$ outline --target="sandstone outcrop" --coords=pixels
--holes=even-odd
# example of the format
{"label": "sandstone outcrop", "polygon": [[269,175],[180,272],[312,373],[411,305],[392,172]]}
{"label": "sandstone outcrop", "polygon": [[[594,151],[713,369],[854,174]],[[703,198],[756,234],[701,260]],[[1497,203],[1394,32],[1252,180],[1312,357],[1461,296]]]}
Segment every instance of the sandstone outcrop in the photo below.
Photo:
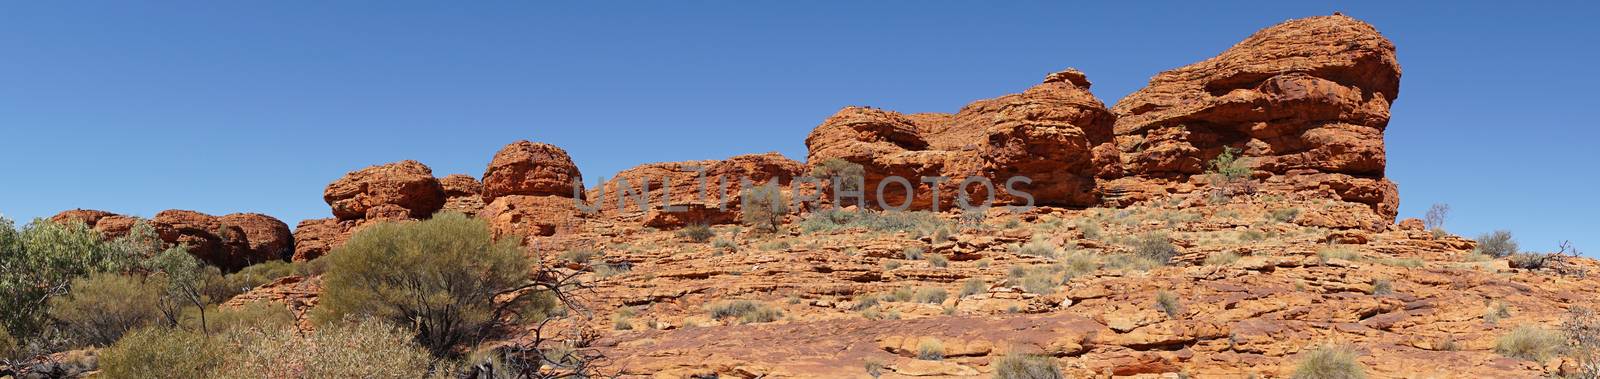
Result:
{"label": "sandstone outcrop", "polygon": [[443,188],[427,166],[413,160],[408,160],[366,168],[349,173],[329,185],[324,192],[324,200],[331,206],[334,216],[341,220],[427,218],[443,207],[446,197]]}
{"label": "sandstone outcrop", "polygon": [[167,246],[186,246],[189,252],[197,258],[226,272],[235,271],[252,264],[289,258],[293,250],[294,242],[287,224],[270,216],[252,213],[236,213],[219,217],[188,210],[165,210],[148,220],[97,210],[74,209],[54,215],[50,220],[58,222],[81,222],[100,232],[108,239],[127,235],[135,224],[146,221]]}
{"label": "sandstone outcrop", "polygon": [[566,151],[553,145],[523,141],[517,141],[506,146],[496,153],[483,176],[481,197],[486,204],[476,216],[487,220],[497,237],[519,235],[525,238],[546,237],[573,229],[584,216],[577,207],[577,202],[585,197],[581,174]]}
{"label": "sandstone outcrop", "polygon": [[[1031,182],[1014,187],[1033,196],[1036,205],[1089,206],[1096,202],[1094,177],[1100,173],[1094,149],[1111,142],[1114,117],[1089,91],[1090,83],[1081,72],[1071,69],[1048,75],[1044,82],[1023,92],[971,103],[954,114],[907,114],[865,107],[848,107],[831,116],[807,136],[808,164],[814,166],[835,158],[863,165],[865,170],[864,191],[869,206],[878,205],[878,185],[891,175],[904,178],[917,189],[909,201],[901,184],[886,183],[883,200],[890,207],[906,203],[919,210],[937,206],[947,210],[954,202],[962,180],[969,178],[986,178],[995,189],[991,194],[975,183],[965,191],[980,207],[983,199],[993,195],[995,204],[1021,204],[1027,201],[1004,190],[1007,181],[1014,177],[1030,177]],[[923,183],[922,177],[951,177],[950,181],[939,184]],[[941,195],[936,204],[930,193],[937,189]]]}
{"label": "sandstone outcrop", "polygon": [[[793,179],[803,175],[806,166],[774,152],[740,155],[721,160],[707,160],[676,162],[650,163],[625,170],[588,193],[587,198],[597,206],[603,215],[628,219],[642,218],[644,225],[660,228],[673,228],[693,224],[721,224],[737,222],[740,203],[739,195],[746,181],[753,187],[775,182],[786,190],[790,189]],[[639,205],[640,198],[647,201],[645,208]],[[664,209],[663,204],[670,204],[674,209]]]}
{"label": "sandstone outcrop", "polygon": [[446,202],[442,209],[469,215],[474,215],[481,211],[485,205],[481,196],[482,184],[476,179],[470,176],[461,174],[454,174],[439,179],[446,196]]}
{"label": "sandstone outcrop", "polygon": [[1385,158],[1382,134],[1390,118],[1389,107],[1398,94],[1400,73],[1393,44],[1369,24],[1345,16],[1335,15],[1294,20],[1261,30],[1216,57],[1155,75],[1148,86],[1122,99],[1112,109],[1116,114],[1115,134],[1125,175],[1143,178],[1178,178],[1204,173],[1206,162],[1220,154],[1225,146],[1241,150],[1245,162],[1258,172],[1265,190],[1289,192],[1331,190],[1338,199],[1367,204],[1378,214],[1392,221],[1399,201],[1394,184],[1384,178]]}

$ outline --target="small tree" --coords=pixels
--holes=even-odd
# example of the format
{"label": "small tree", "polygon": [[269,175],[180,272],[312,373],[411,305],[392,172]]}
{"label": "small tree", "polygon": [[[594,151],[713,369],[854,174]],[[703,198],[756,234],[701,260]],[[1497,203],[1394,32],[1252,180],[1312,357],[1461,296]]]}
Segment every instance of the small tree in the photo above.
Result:
{"label": "small tree", "polygon": [[206,306],[209,300],[203,295],[209,278],[221,275],[218,269],[204,264],[187,252],[186,247],[178,246],[166,250],[144,263],[159,278],[167,284],[161,297],[160,308],[169,325],[175,327],[180,325],[185,309],[192,307],[198,311],[199,318],[198,331],[203,335],[209,335],[206,319]]}
{"label": "small tree", "polygon": [[776,185],[765,185],[744,190],[741,194],[741,218],[743,223],[759,231],[768,232],[776,232],[781,228],[784,217],[788,211],[786,202],[783,195]]}
{"label": "small tree", "polygon": [[863,184],[865,174],[863,166],[840,158],[830,158],[823,161],[812,168],[811,175],[816,178],[838,183],[839,188],[848,191],[860,191]]}
{"label": "small tree", "polygon": [[410,328],[418,343],[438,357],[457,356],[459,346],[479,343],[495,329],[505,325],[515,316],[543,318],[555,305],[530,282],[531,265],[513,237],[495,241],[485,221],[453,213],[442,213],[426,221],[381,224],[366,228],[328,256],[330,266],[324,277],[324,290],[314,319],[320,323],[338,322],[348,317],[373,317]]}
{"label": "small tree", "polygon": [[107,242],[99,232],[82,223],[58,223],[39,218],[18,231],[9,219],[0,218],[0,322],[23,347],[43,330],[47,320],[48,305],[51,299],[68,294],[74,280],[99,272],[120,272],[130,270],[139,259],[150,253],[149,241],[154,239],[154,230],[147,225],[137,224],[129,235]]}
{"label": "small tree", "polygon": [[99,273],[74,281],[72,290],[68,295],[52,299],[48,312],[78,343],[102,347],[111,345],[126,333],[149,324],[159,319],[162,314],[158,303],[163,284],[156,280],[147,280],[141,277],[104,273]]}
{"label": "small tree", "polygon": [[1222,152],[1216,157],[1208,162],[1206,174],[1210,179],[1212,187],[1212,196],[1215,201],[1225,201],[1232,195],[1253,193],[1254,188],[1249,180],[1253,170],[1237,156],[1242,150],[1229,146],[1224,146]]}
{"label": "small tree", "polygon": [[1436,203],[1431,206],[1426,213],[1424,219],[1424,225],[1427,230],[1442,230],[1451,207],[1447,204],[1441,203]]}
{"label": "small tree", "polygon": [[1497,230],[1493,232],[1481,235],[1476,239],[1478,252],[1494,258],[1503,258],[1518,253],[1518,245],[1509,231],[1501,230]]}

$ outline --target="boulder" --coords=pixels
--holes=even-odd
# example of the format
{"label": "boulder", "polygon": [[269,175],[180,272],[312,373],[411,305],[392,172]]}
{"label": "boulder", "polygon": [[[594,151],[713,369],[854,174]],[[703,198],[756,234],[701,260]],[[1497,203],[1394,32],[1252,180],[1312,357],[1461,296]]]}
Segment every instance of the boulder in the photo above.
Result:
{"label": "boulder", "polygon": [[266,215],[254,213],[236,213],[217,217],[221,224],[239,228],[244,234],[251,257],[269,258],[271,260],[284,260],[292,257],[294,240],[290,229],[287,224],[277,219]]}
{"label": "boulder", "polygon": [[[907,192],[897,184],[885,184],[881,203],[892,207],[907,204],[918,209],[936,207],[947,208],[954,204],[957,192],[967,193],[975,204],[993,195],[993,204],[1022,204],[1028,201],[1004,190],[1007,181],[1015,177],[1027,177],[1032,183],[1018,184],[1015,188],[1032,196],[1036,205],[1088,206],[1097,203],[1094,178],[1102,171],[1096,163],[1096,147],[1111,144],[1114,117],[1089,91],[1090,83],[1081,72],[1072,69],[1047,75],[1044,82],[1021,93],[973,102],[954,114],[907,114],[865,107],[845,107],[811,132],[807,139],[808,165],[815,166],[837,158],[864,166],[864,193],[868,206],[879,206],[878,187],[891,176],[903,177],[914,187],[912,199],[906,199]],[[975,184],[962,191],[960,182],[969,178],[987,179],[994,189],[992,194]],[[950,177],[949,181],[937,184],[923,183],[922,177]],[[937,190],[941,196],[936,203],[931,192]]]}
{"label": "boulder", "polygon": [[522,236],[524,242],[533,237],[546,237],[555,235],[559,232],[572,230],[582,221],[582,215],[578,210],[574,199],[569,197],[552,196],[508,195],[497,198],[486,206],[477,216],[488,222],[496,238],[515,236]]}
{"label": "boulder", "polygon": [[[1120,100],[1111,110],[1117,115],[1114,132],[1124,175],[1155,178],[1203,174],[1207,162],[1227,148],[1240,149],[1244,162],[1285,192],[1330,189],[1342,200],[1367,204],[1374,212],[1393,221],[1398,202],[1393,183],[1384,178],[1385,158],[1382,134],[1390,118],[1389,107],[1398,94],[1400,73],[1393,44],[1372,26],[1349,17],[1336,15],[1293,20],[1261,30],[1216,57],[1155,75],[1147,86]],[[1296,179],[1271,178],[1296,173]]]}
{"label": "boulder", "polygon": [[[658,228],[674,228],[692,224],[722,224],[736,222],[739,205],[739,194],[746,182],[754,186],[775,182],[788,189],[794,178],[804,175],[805,165],[774,152],[736,156],[721,160],[710,160],[652,163],[634,167],[623,171],[587,194],[587,198],[598,206],[601,214],[612,218],[633,219],[643,215],[645,225]],[[648,205],[642,209],[638,203],[639,195],[648,200]],[[663,208],[664,203],[675,207],[669,211]]]}
{"label": "boulder", "polygon": [[104,211],[83,209],[76,209],[60,212],[49,219],[56,223],[73,222],[80,222],[98,231],[107,238],[114,238],[127,235],[135,224],[141,221],[138,217],[126,216]]}
{"label": "boulder", "polygon": [[470,176],[461,174],[454,174],[439,179],[446,196],[446,201],[442,209],[469,215],[473,215],[481,211],[485,204],[481,196],[482,184],[476,179]]}
{"label": "boulder", "polygon": [[334,215],[341,220],[427,218],[444,206],[446,198],[443,188],[427,166],[413,160],[408,160],[365,168],[351,172],[327,186],[324,192],[324,199],[331,207]]}
{"label": "boulder", "polygon": [[56,222],[81,222],[99,231],[107,238],[115,238],[127,235],[136,223],[147,222],[166,246],[186,246],[189,252],[197,258],[226,272],[236,271],[250,265],[267,261],[288,259],[294,250],[294,240],[287,225],[278,219],[266,215],[253,213],[240,213],[225,215],[220,217],[189,210],[165,210],[149,220],[97,210],[75,209],[59,213],[50,218]]}
{"label": "boulder", "polygon": [[582,175],[565,150],[549,144],[519,141],[508,145],[495,154],[483,176],[482,191],[483,202],[492,203],[499,197],[513,195],[575,197],[581,197],[583,192]]}

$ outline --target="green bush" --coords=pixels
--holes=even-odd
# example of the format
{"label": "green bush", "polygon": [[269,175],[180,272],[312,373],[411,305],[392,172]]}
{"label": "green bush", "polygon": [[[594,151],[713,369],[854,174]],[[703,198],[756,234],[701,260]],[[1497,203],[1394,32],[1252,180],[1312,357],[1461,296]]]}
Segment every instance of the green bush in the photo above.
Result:
{"label": "green bush", "polygon": [[1055,256],[1058,249],[1058,247],[1042,238],[1036,236],[1027,243],[1017,247],[1017,254],[1050,258]]}
{"label": "green bush", "polygon": [[864,166],[838,158],[828,158],[812,168],[811,175],[816,178],[838,183],[838,187],[847,191],[860,191],[864,182]]}
{"label": "green bush", "polygon": [[162,316],[159,296],[165,285],[158,280],[126,275],[98,273],[73,281],[71,292],[65,296],[55,298],[50,301],[48,313],[74,341],[81,345],[110,346],[128,332],[147,326]]}
{"label": "green bush", "polygon": [[1065,377],[1053,357],[1012,353],[1002,357],[993,363],[993,379],[1060,379]]}
{"label": "green bush", "polygon": [[214,278],[208,282],[205,292],[208,298],[215,302],[222,302],[239,294],[284,277],[309,275],[313,274],[311,265],[306,262],[290,262],[274,260],[252,265],[244,268],[237,272]]}
{"label": "green bush", "polygon": [[336,322],[353,315],[376,318],[413,328],[417,342],[436,356],[454,356],[456,347],[481,340],[480,334],[506,322],[509,315],[541,317],[550,313],[556,304],[544,292],[528,292],[509,298],[501,295],[526,286],[532,267],[517,245],[518,238],[493,239],[485,221],[446,212],[425,221],[373,225],[354,235],[346,244],[329,254],[329,270],[323,277],[323,290],[313,319],[319,323]]}
{"label": "green bush", "polygon": [[948,293],[945,289],[937,287],[922,287],[917,289],[912,299],[920,303],[938,304],[941,303],[948,298]]}
{"label": "green bush", "polygon": [[1357,360],[1356,352],[1347,347],[1337,346],[1324,346],[1306,353],[1296,367],[1291,378],[1296,379],[1361,379],[1366,377],[1365,368]]}
{"label": "green bush", "polygon": [[211,377],[210,373],[227,351],[217,346],[200,333],[165,327],[151,327],[130,332],[101,353],[98,362],[103,376],[109,379],[162,379],[166,378],[181,379]]}
{"label": "green bush", "polygon": [[1529,325],[1524,325],[1516,328],[1496,341],[1495,351],[1504,356],[1512,358],[1541,362],[1563,353],[1566,343],[1565,339],[1560,333]]}
{"label": "green bush", "polygon": [[[221,308],[214,306],[208,306],[208,329],[214,332],[225,332],[236,329],[257,328],[271,328],[291,326],[297,325],[294,314],[283,304],[264,301],[254,301],[239,306]],[[198,330],[198,312],[187,312],[182,323],[188,330]]]}
{"label": "green bush", "polygon": [[735,252],[739,249],[737,243],[729,239],[719,238],[714,240],[712,244],[714,249],[719,251],[728,253]]}
{"label": "green bush", "polygon": [[118,273],[127,271],[137,266],[138,261],[159,251],[160,241],[152,227],[143,223],[136,224],[127,236],[108,241],[98,232],[81,223],[57,223],[39,218],[18,230],[9,219],[0,218],[0,323],[18,341],[28,341],[42,331],[48,317],[47,307],[41,305],[48,304],[51,298],[65,294],[74,280],[97,272]]}
{"label": "green bush", "polygon": [[703,243],[712,239],[716,234],[707,224],[693,224],[685,227],[676,234],[680,237],[685,238],[693,242],[699,243]]}
{"label": "green bush", "polygon": [[705,306],[711,318],[719,320],[733,318],[744,324],[772,322],[778,320],[782,315],[781,311],[764,303],[747,300],[733,300],[713,303]]}
{"label": "green bush", "polygon": [[16,354],[19,349],[18,342],[3,326],[0,326],[0,361],[6,360],[11,358]]}
{"label": "green bush", "polygon": [[432,358],[427,350],[413,342],[410,333],[377,320],[363,319],[327,325],[303,336],[292,326],[236,329],[221,336],[217,342],[229,352],[210,376],[228,378],[418,378],[427,376]]}
{"label": "green bush", "polygon": [[1476,240],[1477,244],[1476,251],[1482,254],[1495,258],[1502,258],[1518,253],[1518,245],[1509,231],[1502,230],[1498,230],[1493,232],[1480,235]]}
{"label": "green bush", "polygon": [[944,359],[945,351],[943,344],[939,340],[932,338],[925,338],[918,345],[916,355],[917,359],[924,360],[931,360],[935,361]]}
{"label": "green bush", "polygon": [[787,201],[777,186],[759,186],[743,190],[740,195],[741,207],[741,221],[746,225],[758,231],[771,233],[779,230],[788,211]]}

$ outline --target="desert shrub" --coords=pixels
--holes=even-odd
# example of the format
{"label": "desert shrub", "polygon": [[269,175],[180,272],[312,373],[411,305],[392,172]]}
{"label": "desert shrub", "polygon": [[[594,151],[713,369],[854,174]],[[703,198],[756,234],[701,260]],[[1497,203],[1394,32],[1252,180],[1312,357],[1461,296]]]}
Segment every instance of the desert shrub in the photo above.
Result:
{"label": "desert shrub", "polygon": [[210,372],[220,362],[225,350],[216,346],[201,333],[174,328],[160,327],[150,327],[130,332],[99,354],[99,363],[101,374],[110,379],[132,378],[164,378],[181,379],[211,377]]}
{"label": "desert shrub", "polygon": [[1546,253],[1516,253],[1507,256],[1509,267],[1533,270],[1538,270],[1546,268],[1550,265],[1553,259],[1556,259],[1557,255]]}
{"label": "desert shrub", "polygon": [[1477,243],[1476,252],[1495,258],[1502,258],[1518,253],[1518,245],[1509,231],[1502,230],[1498,230],[1493,232],[1480,235],[1476,240]]}
{"label": "desert shrub", "polygon": [[215,342],[228,351],[211,376],[233,378],[382,378],[425,377],[432,359],[428,351],[415,343],[409,332],[376,319],[360,319],[340,322],[322,327],[303,336],[292,326],[236,329],[223,335]]}
{"label": "desert shrub", "polygon": [[1364,366],[1358,362],[1356,352],[1347,347],[1339,346],[1323,346],[1306,353],[1297,365],[1291,377],[1295,379],[1360,379],[1366,377]]}
{"label": "desert shrub", "polygon": [[1324,264],[1335,259],[1351,261],[1360,259],[1360,255],[1353,250],[1349,248],[1341,246],[1330,246],[1321,248],[1316,252],[1320,263]]}
{"label": "desert shrub", "polygon": [[1568,316],[1561,325],[1561,332],[1568,341],[1569,345],[1568,354],[1578,365],[1576,378],[1589,379],[1600,378],[1600,317],[1593,309],[1581,306],[1575,306],[1569,310]]}
{"label": "desert shrub", "polygon": [[1181,306],[1180,301],[1176,295],[1167,291],[1158,291],[1155,297],[1155,303],[1156,307],[1170,318],[1176,318],[1181,310]]}
{"label": "desert shrub", "polygon": [[993,363],[994,372],[993,379],[1060,379],[1065,377],[1053,357],[1012,353],[1002,357]]}
{"label": "desert shrub", "polygon": [[42,219],[35,220],[19,230],[10,220],[0,217],[0,323],[17,341],[29,341],[43,330],[48,318],[47,305],[53,297],[67,295],[74,280],[96,273],[120,273],[136,267],[138,261],[159,251],[160,241],[152,227],[143,223],[136,224],[127,236],[106,241],[101,234],[82,223],[57,223]]}
{"label": "desert shrub", "polygon": [[370,317],[412,327],[417,342],[438,357],[454,355],[454,347],[479,340],[480,334],[504,322],[509,315],[541,317],[554,309],[553,301],[545,292],[525,291],[520,296],[502,296],[525,287],[531,267],[517,244],[517,237],[493,241],[486,222],[447,212],[425,221],[373,225],[356,234],[344,245],[329,255],[330,270],[323,277],[323,290],[314,319],[320,323],[337,322],[349,316]]}
{"label": "desert shrub", "polygon": [[1228,198],[1235,194],[1252,192],[1253,189],[1249,181],[1252,171],[1238,156],[1241,150],[1233,147],[1224,146],[1223,150],[1213,159],[1209,161],[1206,173],[1213,188],[1209,199],[1213,202],[1226,202]]}
{"label": "desert shrub", "polygon": [[963,209],[958,219],[958,223],[962,225],[966,225],[978,227],[982,227],[984,221],[988,216],[989,207],[984,206],[970,209]]}
{"label": "desert shrub", "polygon": [[1264,233],[1260,231],[1251,229],[1252,230],[1246,230],[1239,232],[1238,237],[1239,240],[1249,242],[1260,241],[1266,239],[1268,236]]}
{"label": "desert shrub", "polygon": [[1511,317],[1511,312],[1509,307],[1504,301],[1494,301],[1485,312],[1483,317],[1485,321],[1490,324],[1496,324],[1499,320]]}
{"label": "desert shrub", "polygon": [[719,251],[726,252],[735,252],[739,249],[737,243],[729,239],[719,238],[713,241],[712,244],[713,248]]}
{"label": "desert shrub", "polygon": [[16,354],[19,349],[18,342],[4,327],[3,325],[0,325],[0,362],[11,358]]}
{"label": "desert shrub", "polygon": [[1166,262],[1156,260],[1138,255],[1124,254],[1106,256],[1104,259],[1104,267],[1112,269],[1118,269],[1142,271],[1148,271],[1166,265]]}
{"label": "desert shrub", "polygon": [[[271,328],[283,326],[292,326],[296,324],[296,319],[293,313],[283,304],[264,301],[255,301],[232,307],[221,308],[214,306],[208,306],[208,327],[214,332],[226,332],[232,330],[246,328]],[[181,323],[189,330],[199,330],[197,316],[198,312],[188,312]]]}
{"label": "desert shrub", "polygon": [[148,325],[163,316],[159,305],[159,296],[164,285],[157,281],[135,276],[105,273],[96,273],[88,277],[74,280],[69,295],[51,299],[48,312],[51,317],[58,322],[73,340],[81,345],[108,346],[120,339],[125,333]]}
{"label": "desert shrub", "polygon": [[567,263],[575,263],[580,264],[588,262],[600,254],[594,249],[583,247],[579,247],[567,250],[558,255],[557,258],[560,262]]}
{"label": "desert shrub", "polygon": [[920,341],[917,348],[916,355],[917,359],[924,360],[933,360],[935,361],[944,359],[945,350],[943,345],[938,339],[930,338],[925,338]]}
{"label": "desert shrub", "polygon": [[1177,249],[1166,234],[1153,232],[1142,235],[1135,239],[1132,246],[1134,255],[1156,262],[1163,265],[1170,263],[1171,259],[1177,255]]}
{"label": "desert shrub", "polygon": [[801,223],[801,229],[807,232],[828,231],[853,227],[882,232],[905,232],[932,231],[936,233],[948,233],[949,223],[933,213],[922,211],[877,211],[863,210],[849,211],[830,208],[810,213]]}
{"label": "desert shrub", "polygon": [[626,262],[610,263],[601,262],[593,266],[593,271],[598,277],[607,278],[630,272],[632,267],[630,263]]}
{"label": "desert shrub", "polygon": [[916,247],[908,247],[902,250],[902,255],[904,259],[911,260],[918,260],[923,259],[924,255],[924,250],[920,248]]}
{"label": "desert shrub", "polygon": [[1522,325],[1497,339],[1495,347],[1496,352],[1507,357],[1540,362],[1563,353],[1566,341],[1560,333],[1529,325]]}
{"label": "desert shrub", "polygon": [[1223,252],[1207,256],[1204,262],[1205,265],[1230,265],[1241,258],[1238,254],[1231,252]]}
{"label": "desert shrub", "polygon": [[1393,294],[1393,289],[1391,281],[1387,279],[1375,279],[1371,282],[1373,287],[1372,294],[1376,296],[1384,296]]}
{"label": "desert shrub", "polygon": [[1016,251],[1018,254],[1025,255],[1043,257],[1054,257],[1058,249],[1058,247],[1043,238],[1036,236],[1026,243],[1018,247]]}
{"label": "desert shrub", "polygon": [[209,334],[207,319],[207,306],[212,300],[207,295],[208,283],[214,283],[221,280],[222,275],[217,268],[204,264],[188,252],[186,246],[178,246],[166,250],[144,262],[144,266],[154,272],[151,276],[165,284],[159,296],[159,303],[161,311],[168,322],[168,326],[177,326],[174,322],[180,320],[187,311],[196,312],[196,330],[203,334]]}
{"label": "desert shrub", "polygon": [[864,294],[856,296],[855,303],[852,308],[852,310],[861,311],[878,306],[880,302],[879,296],[872,294]]}
{"label": "desert shrub", "polygon": [[897,302],[907,302],[912,300],[916,294],[916,288],[910,286],[906,286],[897,289],[889,293],[890,294],[883,299],[890,301]]}
{"label": "desert shrub", "polygon": [[1056,275],[1048,270],[1042,269],[1037,269],[1028,271],[1018,279],[1023,290],[1029,293],[1038,294],[1050,294],[1055,293],[1060,284]]}
{"label": "desert shrub", "polygon": [[929,254],[926,258],[930,265],[934,267],[943,268],[948,267],[949,262],[947,258],[942,255],[938,254]]}
{"label": "desert shrub", "polygon": [[884,264],[885,270],[894,270],[900,268],[903,264],[898,261],[889,261]]}
{"label": "desert shrub", "polygon": [[213,301],[224,301],[239,294],[284,277],[311,274],[309,268],[306,264],[274,260],[255,264],[244,268],[237,272],[216,277],[207,284],[204,291],[207,297]]}
{"label": "desert shrub", "polygon": [[779,188],[775,186],[759,186],[743,190],[740,195],[741,203],[741,221],[755,230],[769,233],[778,231],[782,225],[783,220],[788,211],[785,199]]}
{"label": "desert shrub", "polygon": [[685,227],[676,233],[678,236],[697,243],[703,243],[708,241],[717,234],[706,224],[694,224]]}
{"label": "desert shrub", "polygon": [[1427,230],[1434,231],[1442,231],[1451,207],[1447,204],[1437,203],[1432,205],[1426,213],[1424,219],[1424,226]]}
{"label": "desert shrub", "polygon": [[961,297],[969,296],[986,292],[988,285],[982,279],[974,278],[970,278],[964,282],[960,294]]}
{"label": "desert shrub", "polygon": [[1293,221],[1302,211],[1298,208],[1281,208],[1270,211],[1269,218],[1272,221],[1281,223]]}
{"label": "desert shrub", "polygon": [[881,377],[881,376],[885,367],[882,362],[874,360],[869,360],[863,363],[864,369],[867,375],[875,379]]}
{"label": "desert shrub", "polygon": [[948,293],[945,289],[937,287],[922,287],[917,289],[913,296],[913,300],[920,303],[938,304],[941,303],[948,298]]}
{"label": "desert shrub", "polygon": [[829,158],[812,167],[811,176],[833,182],[840,188],[847,191],[858,191],[862,189],[865,173],[862,165],[839,158]]}
{"label": "desert shrub", "polygon": [[719,320],[733,318],[744,324],[772,322],[778,320],[782,315],[781,311],[764,303],[747,300],[734,300],[730,301],[722,301],[710,304],[706,308],[711,318]]}

